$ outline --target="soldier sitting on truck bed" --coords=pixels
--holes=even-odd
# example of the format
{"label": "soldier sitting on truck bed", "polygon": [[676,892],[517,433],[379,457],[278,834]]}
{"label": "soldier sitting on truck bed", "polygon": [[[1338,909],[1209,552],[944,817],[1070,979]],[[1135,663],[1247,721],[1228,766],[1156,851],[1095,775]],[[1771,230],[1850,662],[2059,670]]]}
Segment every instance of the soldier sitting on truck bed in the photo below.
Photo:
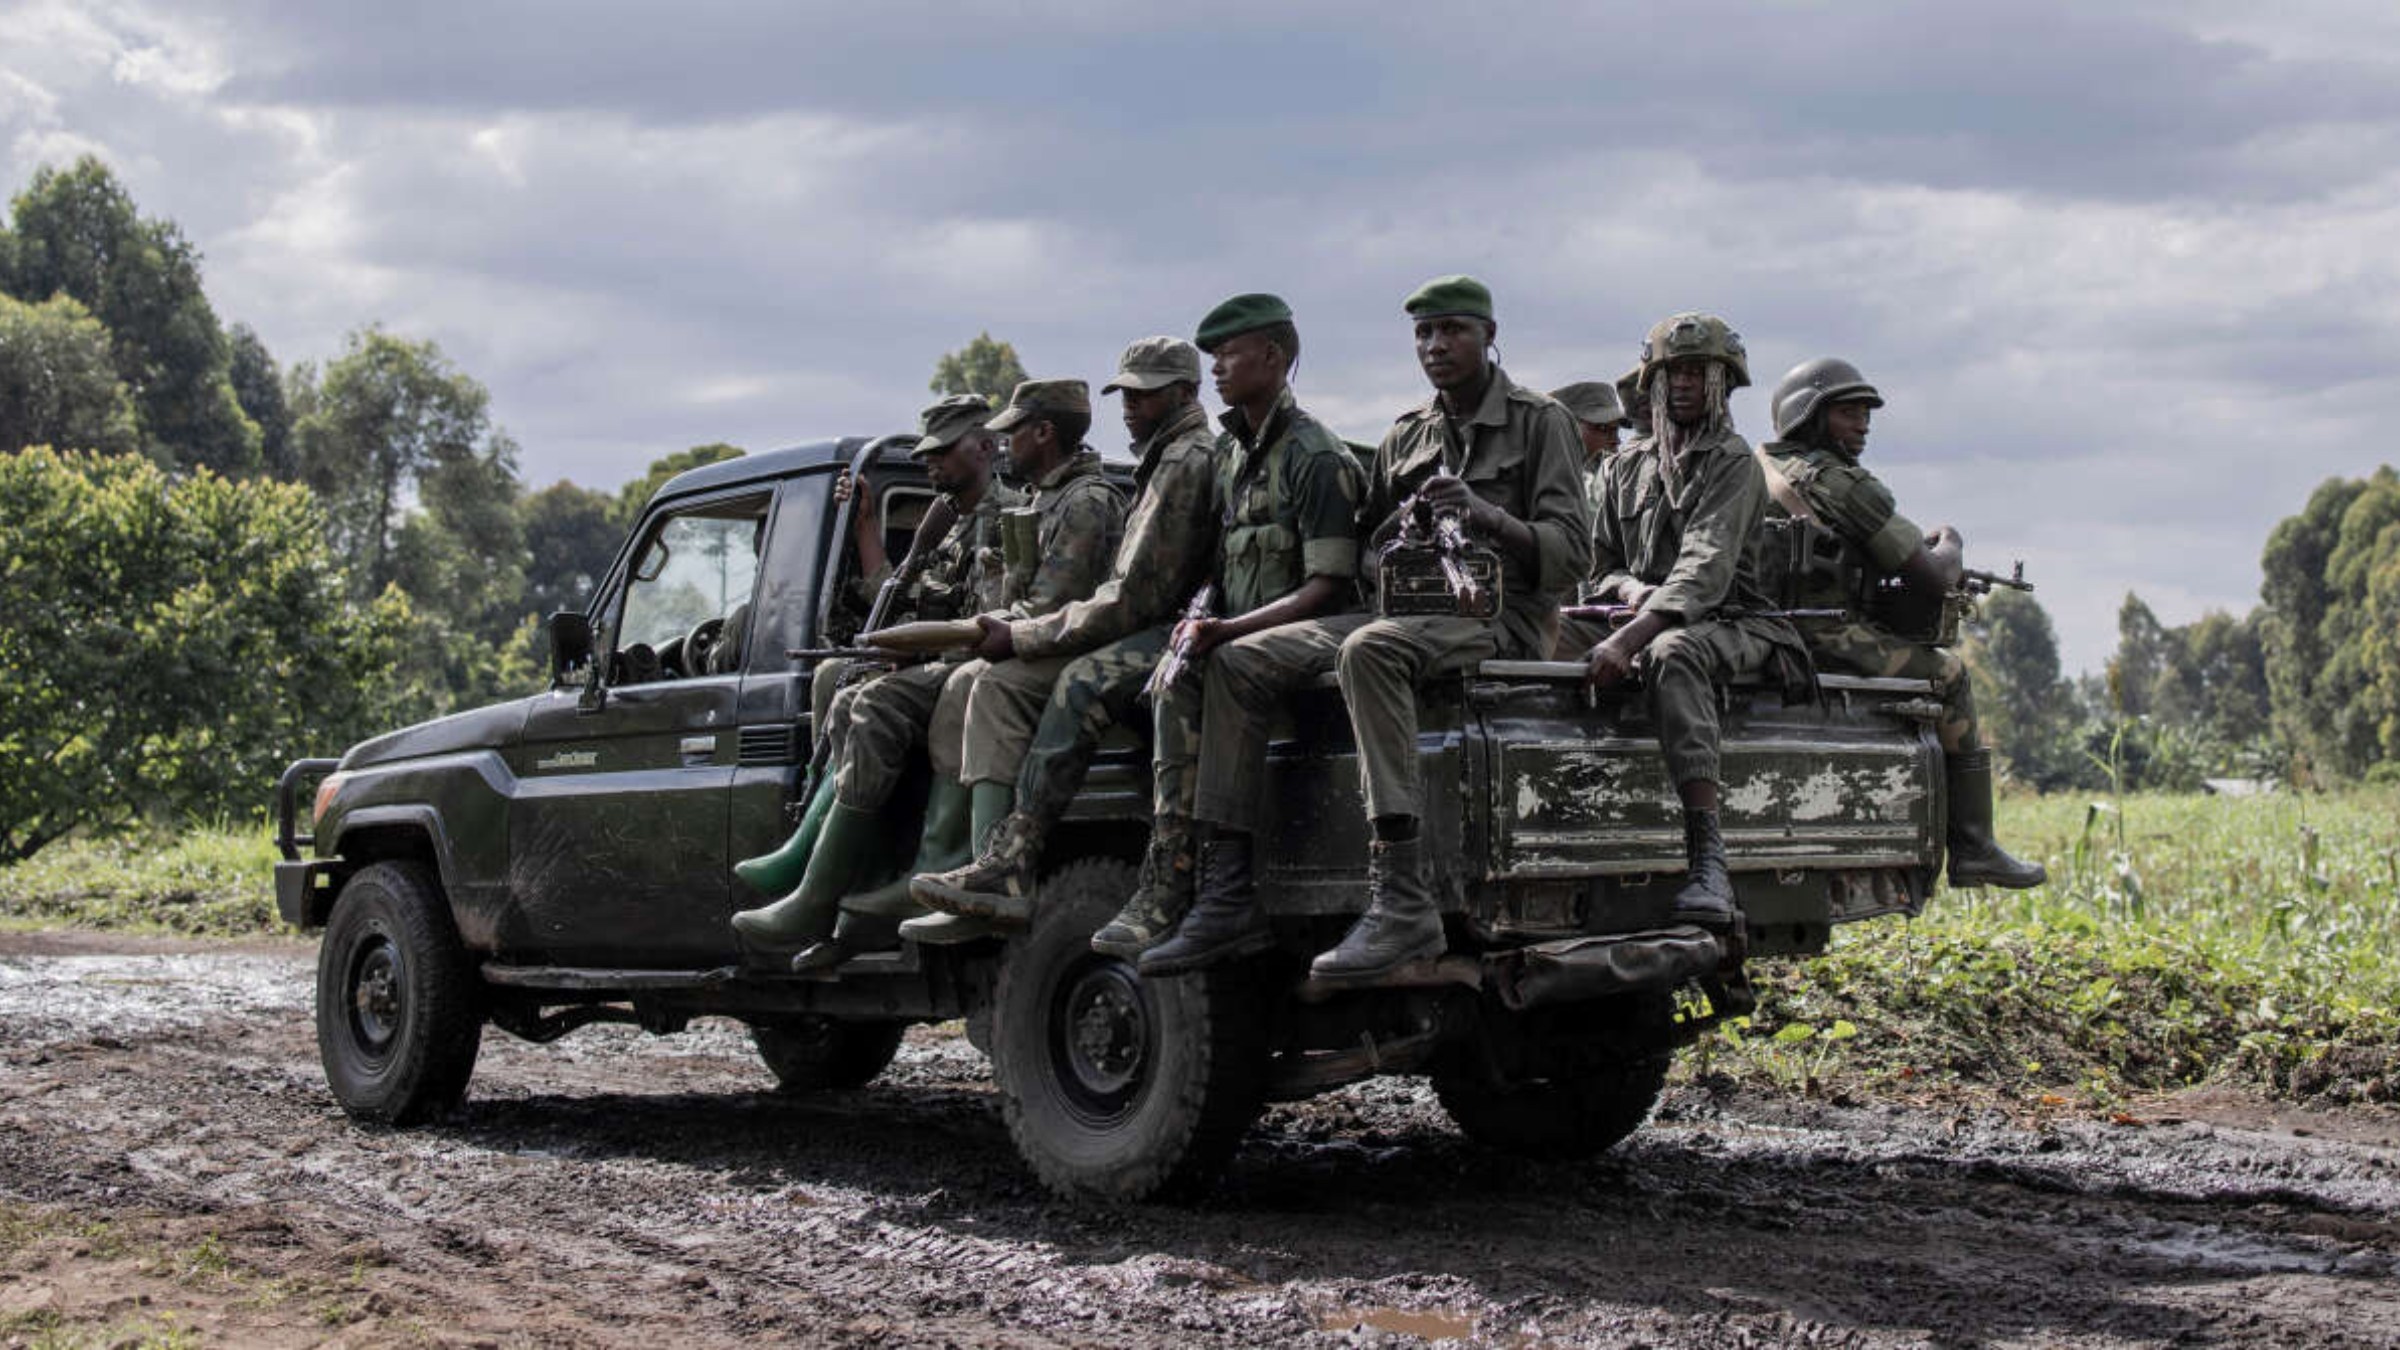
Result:
{"label": "soldier sitting on truck bed", "polygon": [[1180,339],[1157,337],[1134,342],[1121,354],[1118,377],[1103,389],[1124,391],[1126,428],[1135,437],[1137,497],[1108,577],[1090,597],[1042,618],[1002,624],[985,618],[981,654],[993,663],[968,706],[966,773],[977,785],[979,809],[987,789],[1014,802],[1013,808],[981,845],[980,857],[960,868],[918,876],[911,886],[916,899],[944,913],[904,924],[902,936],[930,943],[967,941],[1030,918],[1035,868],[1043,842],[1074,796],[1107,726],[1126,720],[1167,642],[1171,620],[1206,578],[1218,531],[1214,447],[1198,397],[1199,353]]}
{"label": "soldier sitting on truck bed", "polygon": [[[1620,450],[1622,431],[1633,422],[1626,412],[1615,383],[1588,381],[1565,385],[1550,394],[1575,417],[1576,428],[1584,450],[1582,477],[1587,501],[1597,510],[1603,464]],[[1592,645],[1607,636],[1605,628],[1589,620],[1565,617],[1550,654],[1554,660],[1578,660]]]}
{"label": "soldier sitting on truck bed", "polygon": [[[935,769],[927,807],[927,835],[939,841],[964,830],[964,789],[958,785],[959,747],[938,729],[957,726],[956,719],[939,717],[941,705],[968,697],[960,660],[937,660],[895,669],[857,688],[848,701],[830,788],[834,799],[795,889],[776,904],[734,915],[733,927],[752,948],[796,952],[790,964],[796,973],[825,972],[890,932],[873,921],[890,911],[866,904],[836,910],[871,865],[886,837],[880,817],[913,748],[924,738]],[[1115,494],[1099,476],[1096,461],[1078,466],[1052,465],[1040,437],[1028,438],[1018,462],[1039,480],[1032,508],[1022,508],[1023,496],[991,479],[997,436],[986,424],[990,406],[977,396],[961,395],[928,408],[914,455],[927,457],[929,474],[953,505],[957,520],[911,583],[911,618],[943,619],[1000,607],[1014,597],[1024,611],[1047,610],[1089,591],[1099,540],[1088,553],[1061,548],[1051,566],[1035,569],[1036,547],[1052,544],[1079,515],[1095,519],[1103,531],[1118,517]],[[1036,535],[1006,548],[1002,534]]]}
{"label": "soldier sitting on truck bed", "polygon": [[1683,811],[1688,871],[1674,902],[1674,921],[1728,931],[1739,925],[1719,822],[1718,684],[1769,673],[1779,673],[1787,687],[1807,684],[1805,649],[1786,620],[1768,617],[1750,546],[1767,500],[1761,468],[1731,423],[1726,395],[1749,382],[1740,336],[1717,316],[1683,312],[1654,325],[1645,342],[1636,390],[1651,405],[1653,433],[1606,462],[1594,524],[1592,601],[1628,605],[1637,612],[1586,655],[1590,680],[1603,690],[1629,679],[1641,657],[1649,707]]}
{"label": "soldier sitting on truck bed", "polygon": [[1949,525],[1929,536],[1897,511],[1893,494],[1861,465],[1874,409],[1884,401],[1852,363],[1824,356],[1798,365],[1779,382],[1770,406],[1779,440],[1762,448],[1771,519],[1791,522],[1762,536],[1762,547],[1781,543],[1780,568],[1787,578],[1785,601],[1793,606],[1849,609],[1850,619],[1804,621],[1798,626],[1818,664],[1826,668],[1870,676],[1930,680],[1944,707],[1935,729],[1943,750],[1948,790],[1948,878],[1953,886],[2032,887],[2047,880],[2044,867],[2012,858],[1994,839],[1991,754],[1981,741],[1968,674],[1959,658],[1937,642],[1940,632],[1904,635],[1869,615],[1863,602],[1888,577],[1910,592],[1941,597],[1958,584],[1964,542]]}
{"label": "soldier sitting on truck bed", "polygon": [[[1288,381],[1301,341],[1288,311],[1238,306],[1203,319],[1198,344],[1212,356],[1216,391],[1227,408],[1215,446],[1222,530],[1215,553],[1215,617],[1189,616],[1176,631],[1182,674],[1162,662],[1153,708],[1154,819],[1140,885],[1117,916],[1090,939],[1095,951],[1131,958],[1155,947],[1182,921],[1161,974],[1263,947],[1272,939],[1264,915],[1252,902],[1252,841],[1266,794],[1264,777],[1269,726],[1283,698],[1327,668],[1300,621],[1357,608],[1358,511],[1365,475],[1349,446],[1297,405]],[[1195,843],[1200,846],[1199,909],[1193,907]]]}

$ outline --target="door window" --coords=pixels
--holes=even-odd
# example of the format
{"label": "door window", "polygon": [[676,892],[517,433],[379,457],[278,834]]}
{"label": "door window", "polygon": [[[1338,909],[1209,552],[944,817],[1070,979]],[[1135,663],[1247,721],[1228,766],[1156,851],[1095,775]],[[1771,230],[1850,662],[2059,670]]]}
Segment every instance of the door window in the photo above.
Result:
{"label": "door window", "polygon": [[621,685],[733,672],[740,669],[770,500],[762,495],[704,504],[659,520],[634,554],[615,630],[610,683]]}

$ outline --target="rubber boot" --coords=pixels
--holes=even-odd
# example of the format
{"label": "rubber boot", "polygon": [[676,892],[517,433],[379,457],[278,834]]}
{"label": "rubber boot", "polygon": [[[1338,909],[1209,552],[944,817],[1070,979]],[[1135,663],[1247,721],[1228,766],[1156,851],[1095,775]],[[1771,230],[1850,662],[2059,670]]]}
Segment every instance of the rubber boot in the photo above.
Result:
{"label": "rubber boot", "polygon": [[1421,840],[1371,841],[1368,871],[1369,906],[1336,947],[1317,956],[1311,964],[1311,979],[1328,984],[1365,983],[1380,979],[1413,962],[1439,956],[1446,946],[1441,919],[1419,863]]}
{"label": "rubber boot", "polygon": [[858,955],[893,950],[898,946],[897,922],[888,916],[856,914],[845,909],[838,914],[830,940],[811,945],[792,958],[790,969],[795,975],[819,979],[833,979],[841,965]]}
{"label": "rubber boot", "polygon": [[730,920],[735,933],[752,949],[774,954],[789,953],[826,942],[832,933],[840,900],[862,868],[873,859],[879,844],[879,813],[836,803],[830,809],[800,883],[787,895],[770,905],[737,913]]}
{"label": "rubber boot", "polygon": [[1686,808],[1683,815],[1687,849],[1687,880],[1675,896],[1672,915],[1673,923],[1695,925],[1718,932],[1732,931],[1739,922],[1717,811]]}
{"label": "rubber boot", "polygon": [[834,801],[834,787],[831,775],[825,775],[819,781],[806,806],[801,820],[785,843],[772,852],[736,863],[733,870],[739,880],[762,894],[775,895],[790,891],[798,885],[804,873],[812,850]]}
{"label": "rubber boot", "polygon": [[[898,930],[902,938],[930,945],[953,945],[977,940],[1002,931],[999,926],[984,918],[938,912],[905,921]],[[1015,796],[1013,784],[987,781],[973,784],[970,790],[970,854],[981,854],[1001,824],[1013,813]],[[915,878],[911,878],[911,899],[922,905],[914,890]]]}
{"label": "rubber boot", "polygon": [[1168,976],[1196,970],[1268,949],[1275,940],[1266,913],[1257,905],[1252,866],[1253,835],[1220,833],[1203,847],[1197,900],[1171,937],[1141,954],[1137,967],[1144,976]]}
{"label": "rubber boot", "polygon": [[2013,890],[2042,885],[2048,878],[2043,865],[2018,860],[2003,850],[1993,835],[1994,804],[1991,759],[1988,749],[1947,754],[1944,759],[1949,793],[1948,878],[1951,887],[1997,886]]}
{"label": "rubber boot", "polygon": [[846,914],[882,916],[901,921],[927,913],[927,909],[912,898],[908,888],[915,874],[952,869],[968,861],[970,793],[956,781],[937,778],[929,791],[923,827],[915,858],[890,883],[844,899],[841,907]]}
{"label": "rubber boot", "polygon": [[1116,916],[1090,938],[1093,951],[1132,960],[1163,940],[1191,906],[1196,868],[1193,822],[1185,817],[1159,816],[1154,819],[1135,890]]}

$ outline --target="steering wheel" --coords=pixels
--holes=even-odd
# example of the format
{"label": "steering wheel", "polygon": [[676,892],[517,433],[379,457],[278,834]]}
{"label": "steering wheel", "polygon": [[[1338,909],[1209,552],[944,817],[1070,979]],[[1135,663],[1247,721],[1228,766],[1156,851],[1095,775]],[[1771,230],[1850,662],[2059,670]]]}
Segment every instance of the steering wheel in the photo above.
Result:
{"label": "steering wheel", "polygon": [[722,617],[712,617],[701,622],[684,638],[680,646],[681,663],[687,674],[695,675],[708,671],[707,659],[711,648],[719,641],[726,623]]}

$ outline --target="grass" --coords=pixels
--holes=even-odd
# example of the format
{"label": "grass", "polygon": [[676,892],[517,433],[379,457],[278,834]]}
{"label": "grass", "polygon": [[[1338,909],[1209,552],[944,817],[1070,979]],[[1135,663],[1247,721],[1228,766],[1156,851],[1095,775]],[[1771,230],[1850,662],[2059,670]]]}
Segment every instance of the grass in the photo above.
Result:
{"label": "grass", "polygon": [[271,870],[276,854],[270,835],[261,828],[196,828],[168,839],[139,833],[108,840],[68,840],[52,845],[30,859],[0,867],[0,921],[20,926],[62,924],[124,931],[216,936],[250,935],[284,931],[275,911]]}
{"label": "grass", "polygon": [[2288,1096],[2346,1102],[2400,1102],[2400,790],[2383,786],[2334,795],[2237,799],[2157,795],[2021,798],[2002,803],[2001,836],[2018,853],[2044,860],[2053,880],[2031,891],[1942,892],[1915,922],[1873,921],[1842,931],[1824,958],[1761,968],[1759,1013],[1713,1038],[1696,1068],[1815,1088],[1961,1080],[2020,1090],[2039,1099],[2107,1106],[2127,1096],[2218,1080],[2240,1081]]}

